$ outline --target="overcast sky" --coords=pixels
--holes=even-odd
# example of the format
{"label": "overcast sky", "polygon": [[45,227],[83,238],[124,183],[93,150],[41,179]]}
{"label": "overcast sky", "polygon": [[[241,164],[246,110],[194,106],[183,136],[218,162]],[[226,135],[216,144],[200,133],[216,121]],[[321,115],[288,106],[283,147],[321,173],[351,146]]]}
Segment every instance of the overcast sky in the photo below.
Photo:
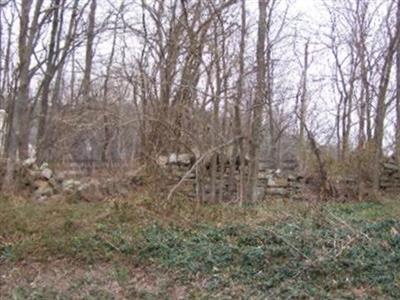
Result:
{"label": "overcast sky", "polygon": [[[317,18],[319,13],[318,13],[321,9],[321,0],[291,0],[293,1],[293,5],[291,8],[291,10],[299,13],[304,14],[311,18],[312,18],[316,21],[318,20]],[[253,10],[257,10],[258,6],[258,0],[246,0],[246,3],[249,8]]]}

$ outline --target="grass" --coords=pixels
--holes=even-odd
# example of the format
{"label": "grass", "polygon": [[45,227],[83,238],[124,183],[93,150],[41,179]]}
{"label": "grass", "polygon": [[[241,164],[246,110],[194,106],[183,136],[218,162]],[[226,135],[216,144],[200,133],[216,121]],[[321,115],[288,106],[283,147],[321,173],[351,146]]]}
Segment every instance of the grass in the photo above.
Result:
{"label": "grass", "polygon": [[357,203],[313,205],[308,203],[276,201],[243,208],[225,205],[201,205],[180,199],[167,203],[146,197],[133,197],[129,200],[98,203],[78,203],[56,202],[39,205],[19,198],[5,198],[0,200],[0,299],[184,299],[188,298],[203,299],[262,299],[266,297],[274,299],[400,299],[400,201],[388,200],[378,203]]}

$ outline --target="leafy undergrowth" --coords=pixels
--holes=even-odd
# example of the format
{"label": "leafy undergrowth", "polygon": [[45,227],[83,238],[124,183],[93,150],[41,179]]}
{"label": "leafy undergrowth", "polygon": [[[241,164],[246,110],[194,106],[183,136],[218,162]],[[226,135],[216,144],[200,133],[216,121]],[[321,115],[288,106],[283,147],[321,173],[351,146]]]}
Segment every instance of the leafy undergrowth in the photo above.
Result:
{"label": "leafy undergrowth", "polygon": [[49,203],[41,206],[22,199],[8,198],[0,199],[0,299],[185,299],[190,298],[243,299],[311,299],[400,299],[400,202],[396,200],[373,203],[326,204],[319,206],[309,204],[277,201],[244,208],[224,205],[200,205],[179,199],[169,204],[143,197],[137,197],[130,200],[98,203]]}

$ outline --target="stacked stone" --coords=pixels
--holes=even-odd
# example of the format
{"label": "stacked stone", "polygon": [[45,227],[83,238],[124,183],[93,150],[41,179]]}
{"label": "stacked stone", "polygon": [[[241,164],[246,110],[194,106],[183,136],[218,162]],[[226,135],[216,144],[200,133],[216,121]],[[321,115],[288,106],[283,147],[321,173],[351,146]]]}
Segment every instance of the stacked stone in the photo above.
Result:
{"label": "stacked stone", "polygon": [[[269,169],[267,163],[260,163],[258,178],[256,189],[257,199],[263,200],[275,197],[297,199],[301,199],[301,192],[303,185],[303,181],[301,176],[291,175],[283,175],[280,170],[273,169]],[[173,179],[178,180],[183,177],[192,165],[193,159],[190,154],[171,154],[168,156],[160,156],[158,159],[158,164],[162,167],[166,168]],[[224,198],[230,199],[231,194],[235,192],[239,178],[239,170],[236,169],[234,175],[236,183],[233,187],[229,185],[230,179],[230,168],[227,167],[221,182],[220,183],[221,178],[217,178],[218,182],[215,184],[219,187],[223,186]],[[205,178],[204,187],[204,191],[206,195],[210,194],[211,190],[210,178]],[[192,182],[195,189],[194,184],[196,179],[196,175],[194,172],[187,177],[187,181]]]}
{"label": "stacked stone", "polygon": [[380,186],[382,190],[390,192],[398,192],[400,189],[400,168],[398,164],[393,160],[389,160],[382,164],[382,171],[380,179]]}
{"label": "stacked stone", "polygon": [[280,170],[260,170],[258,179],[259,184],[259,188],[264,190],[263,198],[275,197],[290,198],[300,198],[301,190],[303,185],[302,181],[303,177],[289,174],[282,175]]}
{"label": "stacked stone", "polygon": [[22,163],[18,170],[17,179],[21,189],[31,192],[33,199],[39,202],[42,202],[51,197],[55,195],[60,193],[62,189],[63,178],[56,176],[52,170],[49,167],[47,163],[44,163],[39,167],[36,163],[35,159],[29,158]]}
{"label": "stacked stone", "polygon": [[50,199],[59,197],[92,202],[93,201],[100,201],[109,197],[128,196],[130,191],[140,184],[140,175],[136,174],[135,172],[124,174],[124,178],[82,178],[78,179],[65,177],[61,172],[57,174],[51,169],[47,163],[43,163],[39,168],[35,160],[32,158],[23,162],[18,171],[17,178],[21,191],[28,192],[33,199],[38,202],[44,202]]}

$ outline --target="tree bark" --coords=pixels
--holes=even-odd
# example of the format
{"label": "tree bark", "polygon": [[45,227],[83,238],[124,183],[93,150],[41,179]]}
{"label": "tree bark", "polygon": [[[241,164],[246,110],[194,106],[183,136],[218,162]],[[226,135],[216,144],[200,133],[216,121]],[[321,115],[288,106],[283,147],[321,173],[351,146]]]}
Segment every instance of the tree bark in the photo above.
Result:
{"label": "tree bark", "polygon": [[30,14],[33,0],[22,0],[21,4],[20,21],[20,30],[18,40],[18,85],[16,91],[16,96],[11,105],[10,122],[9,122],[7,147],[6,151],[7,155],[7,161],[6,172],[3,184],[3,187],[7,189],[11,186],[16,165],[18,158],[24,158],[28,156],[28,142],[29,132],[28,107],[29,89],[31,78],[29,70],[32,55],[34,50],[33,48],[34,40],[38,31],[39,14],[44,0],[37,0],[31,22],[30,21]]}
{"label": "tree bark", "polygon": [[42,92],[40,102],[40,112],[38,125],[37,144],[37,157],[40,162],[44,160],[45,156],[45,135],[48,112],[50,92],[50,88],[51,82],[55,74],[56,70],[56,58],[57,54],[56,43],[57,34],[59,27],[59,16],[60,0],[53,0],[53,16],[50,40],[48,48],[48,53],[45,74],[42,83]]}
{"label": "tree bark", "polygon": [[[386,113],[387,106],[386,99],[394,57],[399,44],[400,32],[400,18],[398,18],[396,24],[396,28],[394,34],[390,38],[389,44],[384,58],[384,63],[382,69],[379,85],[378,92],[378,101],[376,109],[375,123],[374,142],[374,148],[373,171],[373,188],[374,192],[378,192],[379,188],[379,182],[381,170],[381,166],[380,166],[383,153],[382,149],[384,133],[384,124]],[[398,9],[400,5],[400,1],[397,1]]]}
{"label": "tree bark", "polygon": [[[237,93],[235,98],[234,109],[234,135],[237,137],[242,136],[242,125],[240,109],[242,101],[243,95],[243,89],[245,72],[244,67],[244,59],[246,43],[246,1],[242,1],[241,8],[241,33],[239,49],[239,73],[237,83]],[[243,137],[238,139],[234,146],[233,154],[231,160],[231,186],[233,187],[235,179],[235,167],[238,157],[239,159],[239,172],[238,193],[238,197],[240,205],[242,205],[246,194],[245,186],[245,153],[244,146]]]}
{"label": "tree bark", "polygon": [[304,48],[304,60],[303,65],[304,63],[303,69],[301,95],[300,100],[299,125],[300,129],[299,136],[299,141],[300,163],[300,170],[304,172],[306,161],[306,151],[305,146],[306,148],[305,131],[305,122],[307,111],[307,101],[308,93],[307,88],[308,80],[309,58],[309,40],[306,41]]}
{"label": "tree bark", "polygon": [[258,179],[259,161],[261,138],[262,118],[263,104],[266,94],[266,79],[265,44],[267,28],[267,0],[259,0],[259,19],[258,24],[257,47],[256,53],[257,67],[257,79],[255,95],[252,111],[253,111],[252,115],[251,138],[249,150],[249,158],[250,160],[249,167],[248,201],[252,203],[257,200],[257,185]]}
{"label": "tree bark", "polygon": [[[396,49],[396,121],[395,134],[396,132],[395,141],[395,157],[398,164],[400,164],[400,43],[398,43]],[[400,1],[398,1],[397,10],[397,23],[400,24]]]}
{"label": "tree bark", "polygon": [[89,14],[89,18],[87,32],[87,38],[85,58],[85,63],[84,74],[82,84],[82,94],[84,103],[88,102],[91,92],[91,77],[94,51],[93,47],[95,35],[95,20],[97,4],[97,0],[91,0],[91,2]]}

